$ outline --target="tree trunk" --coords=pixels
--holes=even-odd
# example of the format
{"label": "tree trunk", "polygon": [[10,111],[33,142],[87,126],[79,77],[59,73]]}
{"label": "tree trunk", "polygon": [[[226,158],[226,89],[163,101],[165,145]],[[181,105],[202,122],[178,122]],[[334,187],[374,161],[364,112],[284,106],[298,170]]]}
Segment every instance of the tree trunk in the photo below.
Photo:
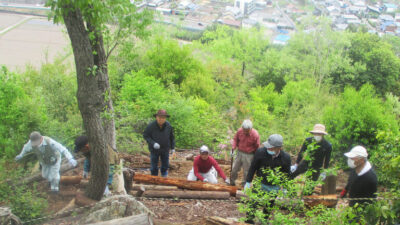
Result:
{"label": "tree trunk", "polygon": [[170,198],[191,199],[229,199],[230,196],[228,192],[212,191],[185,191],[181,190],[181,191],[177,190],[173,191],[169,190],[150,190],[144,192],[143,197],[154,198]]}
{"label": "tree trunk", "polygon": [[[108,78],[106,60],[101,33],[91,27],[91,21],[84,21],[80,10],[70,3],[66,3],[62,8],[63,12],[63,17],[71,42],[74,54],[77,76],[78,88],[77,95],[78,105],[82,116],[83,122],[89,141],[92,155],[91,160],[91,177],[85,194],[90,198],[97,200],[101,200],[107,182],[109,166],[108,164],[107,143],[114,147],[115,145],[115,134],[110,134],[114,131],[112,117],[107,114],[112,108],[110,88]],[[90,40],[89,35],[95,36],[93,40]],[[105,118],[110,121],[105,123]]]}
{"label": "tree trunk", "polygon": [[165,185],[176,186],[181,188],[193,190],[212,191],[220,191],[229,192],[231,196],[235,196],[236,195],[237,187],[233,186],[229,186],[218,184],[212,184],[199,181],[189,181],[185,179],[173,178],[166,178],[155,176],[140,174],[135,174],[133,178],[134,181],[150,184],[160,184]]}

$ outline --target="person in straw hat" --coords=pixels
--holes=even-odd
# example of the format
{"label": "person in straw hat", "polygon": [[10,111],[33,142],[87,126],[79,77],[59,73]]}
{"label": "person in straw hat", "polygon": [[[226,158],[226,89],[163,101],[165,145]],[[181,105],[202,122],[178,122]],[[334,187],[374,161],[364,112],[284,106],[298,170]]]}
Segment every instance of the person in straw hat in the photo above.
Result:
{"label": "person in straw hat", "polygon": [[[326,170],[329,166],[330,158],[331,157],[332,147],[331,143],[324,138],[328,133],[325,130],[325,126],[321,124],[315,124],[313,130],[309,132],[314,136],[312,137],[308,137],[304,142],[299,153],[295,164],[291,166],[291,177],[294,178],[299,175],[306,172],[309,168],[313,169],[312,176],[312,181],[317,181],[320,176],[320,171],[323,166]],[[309,158],[303,160],[304,152],[308,152]],[[327,174],[323,173],[321,175],[322,180],[324,180]]]}

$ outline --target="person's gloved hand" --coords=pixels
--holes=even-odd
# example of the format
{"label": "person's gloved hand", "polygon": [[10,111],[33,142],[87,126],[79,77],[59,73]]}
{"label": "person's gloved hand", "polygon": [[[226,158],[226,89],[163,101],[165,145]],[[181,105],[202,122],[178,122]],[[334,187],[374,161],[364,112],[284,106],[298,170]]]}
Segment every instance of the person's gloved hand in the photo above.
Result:
{"label": "person's gloved hand", "polygon": [[291,166],[290,169],[290,170],[292,173],[296,171],[298,166],[296,165],[298,164],[295,164]]}
{"label": "person's gloved hand", "polygon": [[203,182],[209,182],[207,178],[205,178],[204,177]]}
{"label": "person's gloved hand", "polygon": [[171,154],[175,154],[175,149],[172,149],[171,152]]}
{"label": "person's gloved hand", "polygon": [[326,173],[324,172],[320,174],[320,176],[321,180],[325,180],[326,178]]}
{"label": "person's gloved hand", "polygon": [[244,190],[245,190],[251,187],[251,183],[250,182],[246,182],[245,187],[244,185]]}
{"label": "person's gloved hand", "polygon": [[225,181],[226,184],[230,184],[230,179],[228,178],[226,178]]}
{"label": "person's gloved hand", "polygon": [[343,189],[340,194],[340,198],[344,198],[346,196],[347,192],[347,190],[345,189]]}
{"label": "person's gloved hand", "polygon": [[23,158],[22,157],[21,155],[18,155],[15,157],[15,161],[18,161]]}
{"label": "person's gloved hand", "polygon": [[109,196],[111,193],[107,184],[103,195],[105,196]]}
{"label": "person's gloved hand", "polygon": [[154,143],[153,148],[156,149],[160,149],[160,145],[158,143]]}
{"label": "person's gloved hand", "polygon": [[230,156],[233,157],[234,155],[234,149],[231,149]]}
{"label": "person's gloved hand", "polygon": [[78,166],[77,165],[77,161],[75,159],[71,158],[70,160],[69,158],[69,163],[74,167]]}
{"label": "person's gloved hand", "polygon": [[88,175],[89,173],[85,171],[83,171],[83,178],[86,179],[88,178]]}

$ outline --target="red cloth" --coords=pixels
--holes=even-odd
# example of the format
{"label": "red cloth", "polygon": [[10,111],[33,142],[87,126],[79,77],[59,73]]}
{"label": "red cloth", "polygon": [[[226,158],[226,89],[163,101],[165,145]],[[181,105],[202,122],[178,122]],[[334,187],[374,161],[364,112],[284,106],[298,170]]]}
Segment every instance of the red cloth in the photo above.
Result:
{"label": "red cloth", "polygon": [[219,166],[217,162],[212,156],[208,156],[208,159],[206,160],[201,159],[201,157],[199,154],[196,158],[195,156],[193,167],[194,169],[194,173],[197,178],[202,181],[204,180],[204,177],[201,176],[200,173],[206,173],[213,167],[214,167],[220,176],[225,180],[226,180],[226,176],[225,175],[221,168]]}
{"label": "red cloth", "polygon": [[235,135],[233,141],[232,149],[236,149],[237,148],[241,151],[247,153],[253,153],[259,148],[260,144],[260,138],[258,133],[256,129],[251,129],[248,135],[244,134],[243,128],[240,128]]}

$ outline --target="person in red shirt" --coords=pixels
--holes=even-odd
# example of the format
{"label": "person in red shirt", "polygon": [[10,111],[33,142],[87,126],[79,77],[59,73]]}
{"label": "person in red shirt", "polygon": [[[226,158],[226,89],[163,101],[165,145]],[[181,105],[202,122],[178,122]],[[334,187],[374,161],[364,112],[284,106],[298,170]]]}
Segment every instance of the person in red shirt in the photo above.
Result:
{"label": "person in red shirt", "polygon": [[209,150],[207,146],[203,145],[200,149],[200,155],[196,156],[194,160],[193,167],[189,173],[187,179],[187,180],[191,181],[195,181],[199,180],[204,182],[208,182],[213,184],[217,184],[218,182],[217,177],[217,173],[222,177],[227,184],[229,184],[229,178],[227,178],[223,171],[219,166],[215,159],[211,156],[209,154]]}
{"label": "person in red shirt", "polygon": [[242,126],[237,132],[234,137],[232,147],[231,155],[233,156],[234,151],[237,147],[238,150],[237,155],[233,163],[231,174],[231,185],[235,186],[235,182],[238,176],[238,173],[242,167],[243,169],[243,179],[241,185],[245,186],[247,174],[254,156],[255,151],[259,148],[260,144],[260,138],[257,130],[252,128],[252,122],[247,119],[243,121]]}

